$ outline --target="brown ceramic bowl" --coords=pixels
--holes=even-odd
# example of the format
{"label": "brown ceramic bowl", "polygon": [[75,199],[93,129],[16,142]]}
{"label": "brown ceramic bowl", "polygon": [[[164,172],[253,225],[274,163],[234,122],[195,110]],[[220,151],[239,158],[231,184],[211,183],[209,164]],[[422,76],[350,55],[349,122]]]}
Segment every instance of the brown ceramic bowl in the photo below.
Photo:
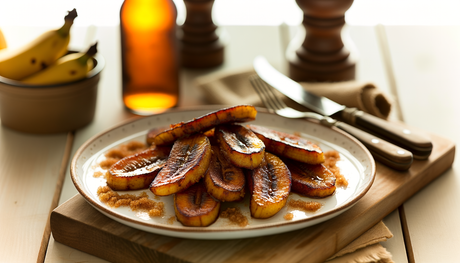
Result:
{"label": "brown ceramic bowl", "polygon": [[2,125],[18,131],[30,133],[39,133],[43,134],[65,132],[80,128],[90,123],[93,119],[96,105],[98,86],[102,69],[104,68],[105,62],[102,56],[96,55],[93,60],[95,65],[86,78],[76,81],[68,83],[44,86],[28,85],[6,78],[0,77],[0,118]]}

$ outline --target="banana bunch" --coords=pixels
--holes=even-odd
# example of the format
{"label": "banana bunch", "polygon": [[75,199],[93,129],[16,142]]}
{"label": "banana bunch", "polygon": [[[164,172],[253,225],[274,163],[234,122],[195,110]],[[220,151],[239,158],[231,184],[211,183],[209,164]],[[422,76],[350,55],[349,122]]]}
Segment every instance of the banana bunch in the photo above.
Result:
{"label": "banana bunch", "polygon": [[64,17],[65,22],[63,26],[59,29],[47,31],[33,41],[18,49],[14,50],[5,49],[0,52],[0,76],[15,80],[21,80],[29,76],[42,70],[55,62],[59,58],[66,54],[70,38],[70,29],[73,24],[74,19],[78,16],[75,8]]}
{"label": "banana bunch", "polygon": [[65,83],[77,80],[86,77],[88,73],[93,67],[93,62],[92,58],[97,52],[97,42],[93,45],[85,52],[70,54],[58,59],[57,61],[45,69],[33,75],[22,80],[21,82],[28,84],[37,85],[49,85],[56,84]]}

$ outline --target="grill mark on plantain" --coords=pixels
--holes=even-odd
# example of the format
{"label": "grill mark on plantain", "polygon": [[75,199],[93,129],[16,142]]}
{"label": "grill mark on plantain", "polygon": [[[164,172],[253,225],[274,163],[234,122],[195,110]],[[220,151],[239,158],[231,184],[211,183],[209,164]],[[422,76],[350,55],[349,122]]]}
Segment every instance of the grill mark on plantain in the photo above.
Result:
{"label": "grill mark on plantain", "polygon": [[275,168],[272,164],[268,163],[267,164],[262,171],[263,181],[263,193],[267,195],[268,197],[272,198],[276,197],[277,179],[275,172],[276,172]]}
{"label": "grill mark on plantain", "polygon": [[232,182],[234,179],[234,175],[235,175],[233,171],[229,170],[231,171],[226,171],[224,170],[222,174],[223,174],[223,178],[225,182]]}
{"label": "grill mark on plantain", "polygon": [[194,199],[194,204],[198,207],[200,207],[202,200],[202,196],[203,192],[202,192],[201,188],[198,188],[196,193],[193,195]]}
{"label": "grill mark on plantain", "polygon": [[235,133],[235,135],[236,141],[239,147],[243,149],[246,149],[246,151],[248,151],[247,149],[251,148],[252,142],[251,144],[251,139],[244,135],[239,133]]}
{"label": "grill mark on plantain", "polygon": [[191,148],[189,144],[182,146],[179,151],[179,152],[175,158],[178,161],[172,165],[171,170],[174,171],[174,172],[171,177],[175,177],[176,175],[181,173],[185,168],[189,162],[189,160],[194,160],[194,156],[198,154],[196,148],[197,150],[198,144],[194,144]]}
{"label": "grill mark on plantain", "polygon": [[219,169],[221,172],[222,178],[224,182],[231,182],[234,178],[235,172],[234,174],[233,168],[228,165],[224,165],[219,158],[216,159],[216,163],[217,169]]}

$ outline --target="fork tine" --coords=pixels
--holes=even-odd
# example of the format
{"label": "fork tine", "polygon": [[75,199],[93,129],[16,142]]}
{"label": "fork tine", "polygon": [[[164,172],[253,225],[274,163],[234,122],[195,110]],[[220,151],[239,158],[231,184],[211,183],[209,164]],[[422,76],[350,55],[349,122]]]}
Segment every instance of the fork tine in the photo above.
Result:
{"label": "fork tine", "polygon": [[276,110],[276,108],[274,104],[272,103],[270,99],[266,93],[264,88],[263,88],[260,83],[260,79],[257,75],[253,75],[249,77],[249,79],[253,87],[258,95],[265,106],[267,108],[271,110]]}
{"label": "fork tine", "polygon": [[281,109],[286,108],[286,106],[284,102],[275,94],[273,88],[265,82],[258,76],[256,75],[252,75],[249,79],[252,85],[256,91],[262,101],[267,108],[275,111]]}

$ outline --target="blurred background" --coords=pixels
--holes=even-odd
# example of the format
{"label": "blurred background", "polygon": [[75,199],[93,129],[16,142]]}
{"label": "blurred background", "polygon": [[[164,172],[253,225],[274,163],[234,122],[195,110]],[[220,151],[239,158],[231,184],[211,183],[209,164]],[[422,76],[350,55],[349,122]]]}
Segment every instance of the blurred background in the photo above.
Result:
{"label": "blurred background", "polygon": [[[123,0],[0,0],[0,28],[4,25],[26,25],[49,26],[59,25],[64,12],[76,8],[80,16],[76,19],[75,26],[86,26],[93,25],[97,26],[116,25],[119,20],[118,13]],[[460,0],[356,0],[346,14],[346,22],[351,25],[371,25],[375,24],[394,25],[460,25]],[[301,24],[302,14],[294,0],[215,0],[213,11],[215,23],[221,25],[278,25],[284,23],[291,25]],[[185,10],[182,0],[174,0],[178,8],[178,22],[182,23],[185,16]]]}

